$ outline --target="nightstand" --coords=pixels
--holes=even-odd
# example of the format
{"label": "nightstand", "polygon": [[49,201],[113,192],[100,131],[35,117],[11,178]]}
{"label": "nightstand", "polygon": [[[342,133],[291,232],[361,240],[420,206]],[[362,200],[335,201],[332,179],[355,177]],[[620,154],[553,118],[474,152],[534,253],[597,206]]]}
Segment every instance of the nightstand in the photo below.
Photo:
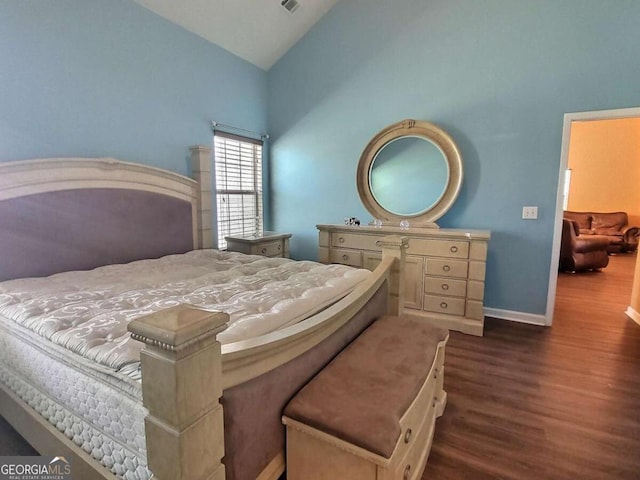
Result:
{"label": "nightstand", "polygon": [[247,254],[258,255],[269,257],[276,257],[289,258],[289,238],[293,235],[289,233],[281,233],[266,231],[261,235],[247,235],[229,236],[225,237],[228,251],[238,252]]}

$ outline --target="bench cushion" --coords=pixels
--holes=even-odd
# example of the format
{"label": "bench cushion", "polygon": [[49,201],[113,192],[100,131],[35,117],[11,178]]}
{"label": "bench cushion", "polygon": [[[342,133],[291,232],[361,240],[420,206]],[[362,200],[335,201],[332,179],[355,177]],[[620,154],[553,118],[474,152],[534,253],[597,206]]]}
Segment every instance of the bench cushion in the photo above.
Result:
{"label": "bench cushion", "polygon": [[417,395],[425,381],[435,359],[438,344],[448,338],[448,330],[431,326],[422,321],[404,317],[385,316],[376,321],[342,352],[295,396],[285,409],[285,416],[389,459],[401,433],[399,421]]}

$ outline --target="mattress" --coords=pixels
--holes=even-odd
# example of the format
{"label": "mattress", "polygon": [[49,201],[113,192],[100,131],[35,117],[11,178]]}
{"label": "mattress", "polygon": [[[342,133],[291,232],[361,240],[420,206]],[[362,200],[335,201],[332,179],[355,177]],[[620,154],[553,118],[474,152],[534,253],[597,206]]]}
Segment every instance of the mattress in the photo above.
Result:
{"label": "mattress", "polygon": [[0,283],[0,315],[31,331],[96,363],[136,377],[142,344],[130,338],[126,327],[131,320],[179,304],[189,304],[206,310],[227,312],[230,316],[227,329],[216,337],[223,344],[235,342],[265,334],[293,324],[317,312],[346,295],[371,272],[340,265],[324,265],[315,262],[263,257],[213,250],[195,250],[188,253],[97,268],[89,271],[66,272],[48,277],[12,280]]}
{"label": "mattress", "polygon": [[151,477],[146,465],[144,421],[147,412],[142,403],[139,356],[142,344],[131,339],[126,329],[128,322],[140,316],[183,303],[214,311],[224,311],[230,315],[229,327],[217,337],[223,343],[229,343],[264,334],[297,322],[317,312],[346,295],[371,273],[349,267],[269,258],[213,250],[198,250],[189,253],[98,268],[90,271],[68,272],[44,278],[12,280],[0,283],[0,381],[53,424],[70,439],[121,478],[129,480],[145,480]]}
{"label": "mattress", "polygon": [[146,465],[146,450],[144,428],[144,419],[148,412],[142,405],[141,383],[128,376],[83,358],[57,345],[42,341],[38,335],[0,318],[0,382],[40,414],[68,438],[121,479],[132,480],[146,480],[152,477]]}

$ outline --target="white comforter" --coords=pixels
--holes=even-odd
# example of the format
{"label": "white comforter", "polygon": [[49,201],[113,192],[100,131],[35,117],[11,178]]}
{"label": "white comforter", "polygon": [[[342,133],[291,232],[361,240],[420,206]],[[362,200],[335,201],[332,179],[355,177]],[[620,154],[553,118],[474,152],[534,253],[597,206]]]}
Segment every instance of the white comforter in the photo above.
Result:
{"label": "white comforter", "polygon": [[126,325],[133,319],[181,303],[190,304],[204,309],[227,312],[230,316],[229,327],[217,337],[223,344],[261,335],[298,322],[343,297],[370,273],[340,265],[324,265],[313,262],[251,256],[214,250],[197,250],[181,255],[171,255],[160,259],[138,261],[123,265],[111,265],[88,271],[63,273],[44,278],[23,279],[0,282],[0,314],[26,328],[89,359],[124,373],[133,374],[132,367],[136,370],[142,345],[130,338]]}

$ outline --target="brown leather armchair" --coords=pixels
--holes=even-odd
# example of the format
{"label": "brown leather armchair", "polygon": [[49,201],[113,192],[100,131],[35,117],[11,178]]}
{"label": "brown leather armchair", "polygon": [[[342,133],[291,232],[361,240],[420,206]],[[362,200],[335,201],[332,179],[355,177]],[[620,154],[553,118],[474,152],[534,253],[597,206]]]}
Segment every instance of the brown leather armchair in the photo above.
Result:
{"label": "brown leather armchair", "polygon": [[599,236],[580,235],[578,223],[572,220],[567,219],[563,219],[559,271],[576,271],[597,270],[605,267],[609,264],[609,259],[607,251],[610,242],[607,238]]}

